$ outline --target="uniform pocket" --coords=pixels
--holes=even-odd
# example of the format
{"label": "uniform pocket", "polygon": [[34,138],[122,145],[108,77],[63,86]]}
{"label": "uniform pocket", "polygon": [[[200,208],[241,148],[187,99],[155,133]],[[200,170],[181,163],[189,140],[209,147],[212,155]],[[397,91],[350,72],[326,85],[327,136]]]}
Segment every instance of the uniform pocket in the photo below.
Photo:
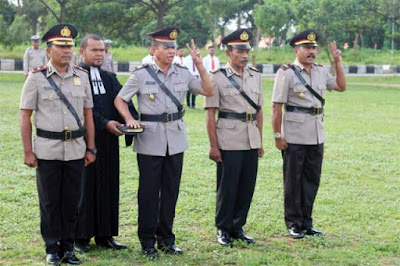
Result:
{"label": "uniform pocket", "polygon": [[240,94],[239,90],[238,90],[235,88],[226,88],[228,89],[224,89],[222,92],[223,96],[236,96],[236,95]]}
{"label": "uniform pocket", "polygon": [[218,128],[222,128],[231,129],[235,128],[236,124],[235,122],[237,121],[233,120],[218,120],[217,127]]}
{"label": "uniform pocket", "polygon": [[292,112],[286,112],[285,115],[285,120],[288,121],[292,122],[303,123],[305,119],[305,114]]}
{"label": "uniform pocket", "polygon": [[83,106],[85,94],[85,92],[80,90],[73,90],[75,91],[71,91],[71,95],[73,100],[74,101],[70,103],[74,106],[74,107],[80,118],[81,119],[83,119],[84,118],[80,115],[84,112],[80,111],[83,110]]}

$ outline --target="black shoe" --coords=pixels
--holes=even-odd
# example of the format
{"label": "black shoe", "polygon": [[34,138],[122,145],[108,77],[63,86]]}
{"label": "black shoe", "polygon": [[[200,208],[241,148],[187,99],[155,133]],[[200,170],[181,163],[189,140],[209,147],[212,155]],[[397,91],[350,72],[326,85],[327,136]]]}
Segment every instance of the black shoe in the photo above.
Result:
{"label": "black shoe", "polygon": [[158,249],[167,254],[178,255],[184,254],[183,253],[183,251],[179,248],[174,245],[158,245]]}
{"label": "black shoe", "polygon": [[85,253],[89,251],[90,249],[89,244],[85,242],[86,243],[82,242],[75,242],[74,246],[74,250],[77,252],[81,253]]}
{"label": "black shoe", "polygon": [[218,229],[217,234],[217,239],[219,243],[223,246],[232,246],[232,241],[229,233],[221,229]]}
{"label": "black shoe", "polygon": [[300,239],[305,237],[304,233],[297,227],[292,227],[288,229],[289,235],[291,238],[296,239]]}
{"label": "black shoe", "polygon": [[157,258],[158,254],[157,250],[153,247],[148,247],[146,248],[142,248],[142,254],[147,257],[151,259]]}
{"label": "black shoe", "polygon": [[311,228],[306,229],[305,235],[306,233],[306,235],[317,236],[322,236],[326,235],[321,231],[318,231],[311,227]]}
{"label": "black shoe", "polygon": [[78,259],[75,255],[74,251],[65,251],[65,256],[62,261],[64,263],[72,264],[77,265],[81,264],[82,262],[82,261]]}
{"label": "black shoe", "polygon": [[107,248],[112,248],[118,250],[125,249],[128,247],[125,245],[121,244],[115,240],[112,237],[108,238],[96,239],[96,245],[99,246]]}
{"label": "black shoe", "polygon": [[61,260],[59,254],[57,253],[49,253],[47,254],[46,255],[46,263],[49,265],[59,265],[61,264]]}
{"label": "black shoe", "polygon": [[255,240],[251,237],[247,235],[242,231],[238,232],[231,233],[231,237],[236,240],[241,240],[247,242],[249,244],[255,243]]}

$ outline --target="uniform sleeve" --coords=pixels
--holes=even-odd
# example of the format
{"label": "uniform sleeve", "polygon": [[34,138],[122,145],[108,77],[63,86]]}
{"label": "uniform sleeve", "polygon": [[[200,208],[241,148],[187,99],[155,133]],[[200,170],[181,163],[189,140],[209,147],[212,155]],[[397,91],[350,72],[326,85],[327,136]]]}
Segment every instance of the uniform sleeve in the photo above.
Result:
{"label": "uniform sleeve", "polygon": [[210,74],[211,76],[212,85],[214,89],[214,94],[211,96],[205,98],[204,103],[204,108],[219,108],[219,87],[217,81],[217,74]]}
{"label": "uniform sleeve", "polygon": [[261,75],[258,75],[258,85],[260,89],[260,96],[258,100],[258,104],[259,106],[263,106],[264,102],[264,97],[263,93],[262,80]]}
{"label": "uniform sleeve", "polygon": [[93,103],[93,99],[90,84],[88,76],[88,74],[84,73],[82,79],[84,79],[85,89],[84,107],[85,108],[93,108],[94,104]]}
{"label": "uniform sleeve", "polygon": [[332,91],[336,86],[337,85],[336,76],[332,76],[332,74],[326,69],[324,69],[325,73],[327,76],[327,89],[328,91]]}
{"label": "uniform sleeve", "polygon": [[139,81],[137,72],[133,72],[135,73],[132,73],[118,94],[118,96],[122,98],[125,102],[127,102],[131,101],[132,97],[136,94],[138,93],[140,86],[140,81]]}
{"label": "uniform sleeve", "polygon": [[36,110],[37,106],[38,93],[35,80],[34,74],[30,72],[24,84],[21,95],[20,102],[20,109],[32,110]]}
{"label": "uniform sleeve", "polygon": [[275,103],[286,103],[287,101],[289,89],[289,80],[288,80],[286,71],[290,71],[289,70],[283,71],[285,70],[279,69],[276,75],[272,95],[272,102]]}
{"label": "uniform sleeve", "polygon": [[24,54],[23,65],[23,67],[25,74],[28,74],[29,69],[28,68],[28,58],[29,58],[28,54],[28,50],[26,50]]}

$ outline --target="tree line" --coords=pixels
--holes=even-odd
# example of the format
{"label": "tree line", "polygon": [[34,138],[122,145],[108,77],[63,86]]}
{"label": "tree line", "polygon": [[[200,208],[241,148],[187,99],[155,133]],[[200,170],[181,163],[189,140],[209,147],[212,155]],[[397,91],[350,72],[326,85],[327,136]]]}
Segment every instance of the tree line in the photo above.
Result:
{"label": "tree line", "polygon": [[321,46],[334,39],[342,44],[346,43],[351,47],[389,48],[400,49],[400,0],[13,0],[0,0],[0,44],[10,48],[18,44],[26,43],[31,35],[44,32],[53,25],[60,22],[67,22],[75,25],[79,30],[81,36],[87,33],[96,33],[108,39],[112,39],[117,46],[132,45],[147,46],[151,40],[144,34],[171,25],[179,26],[182,30],[178,43],[183,44],[193,38],[201,47],[209,41],[228,34],[228,27],[246,27],[251,28],[254,36],[253,45],[259,41],[262,36],[273,38],[274,45],[279,46],[287,44],[294,31],[311,27],[321,32]]}

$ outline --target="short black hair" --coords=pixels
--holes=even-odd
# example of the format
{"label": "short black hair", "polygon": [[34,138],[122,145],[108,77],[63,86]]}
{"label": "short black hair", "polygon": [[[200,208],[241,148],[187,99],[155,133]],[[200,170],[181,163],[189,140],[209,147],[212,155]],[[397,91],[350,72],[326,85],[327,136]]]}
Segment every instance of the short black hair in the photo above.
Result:
{"label": "short black hair", "polygon": [[87,34],[89,35],[85,35],[81,40],[80,44],[80,48],[85,49],[88,45],[89,38],[90,39],[96,40],[99,41],[103,39],[98,35],[96,34]]}

